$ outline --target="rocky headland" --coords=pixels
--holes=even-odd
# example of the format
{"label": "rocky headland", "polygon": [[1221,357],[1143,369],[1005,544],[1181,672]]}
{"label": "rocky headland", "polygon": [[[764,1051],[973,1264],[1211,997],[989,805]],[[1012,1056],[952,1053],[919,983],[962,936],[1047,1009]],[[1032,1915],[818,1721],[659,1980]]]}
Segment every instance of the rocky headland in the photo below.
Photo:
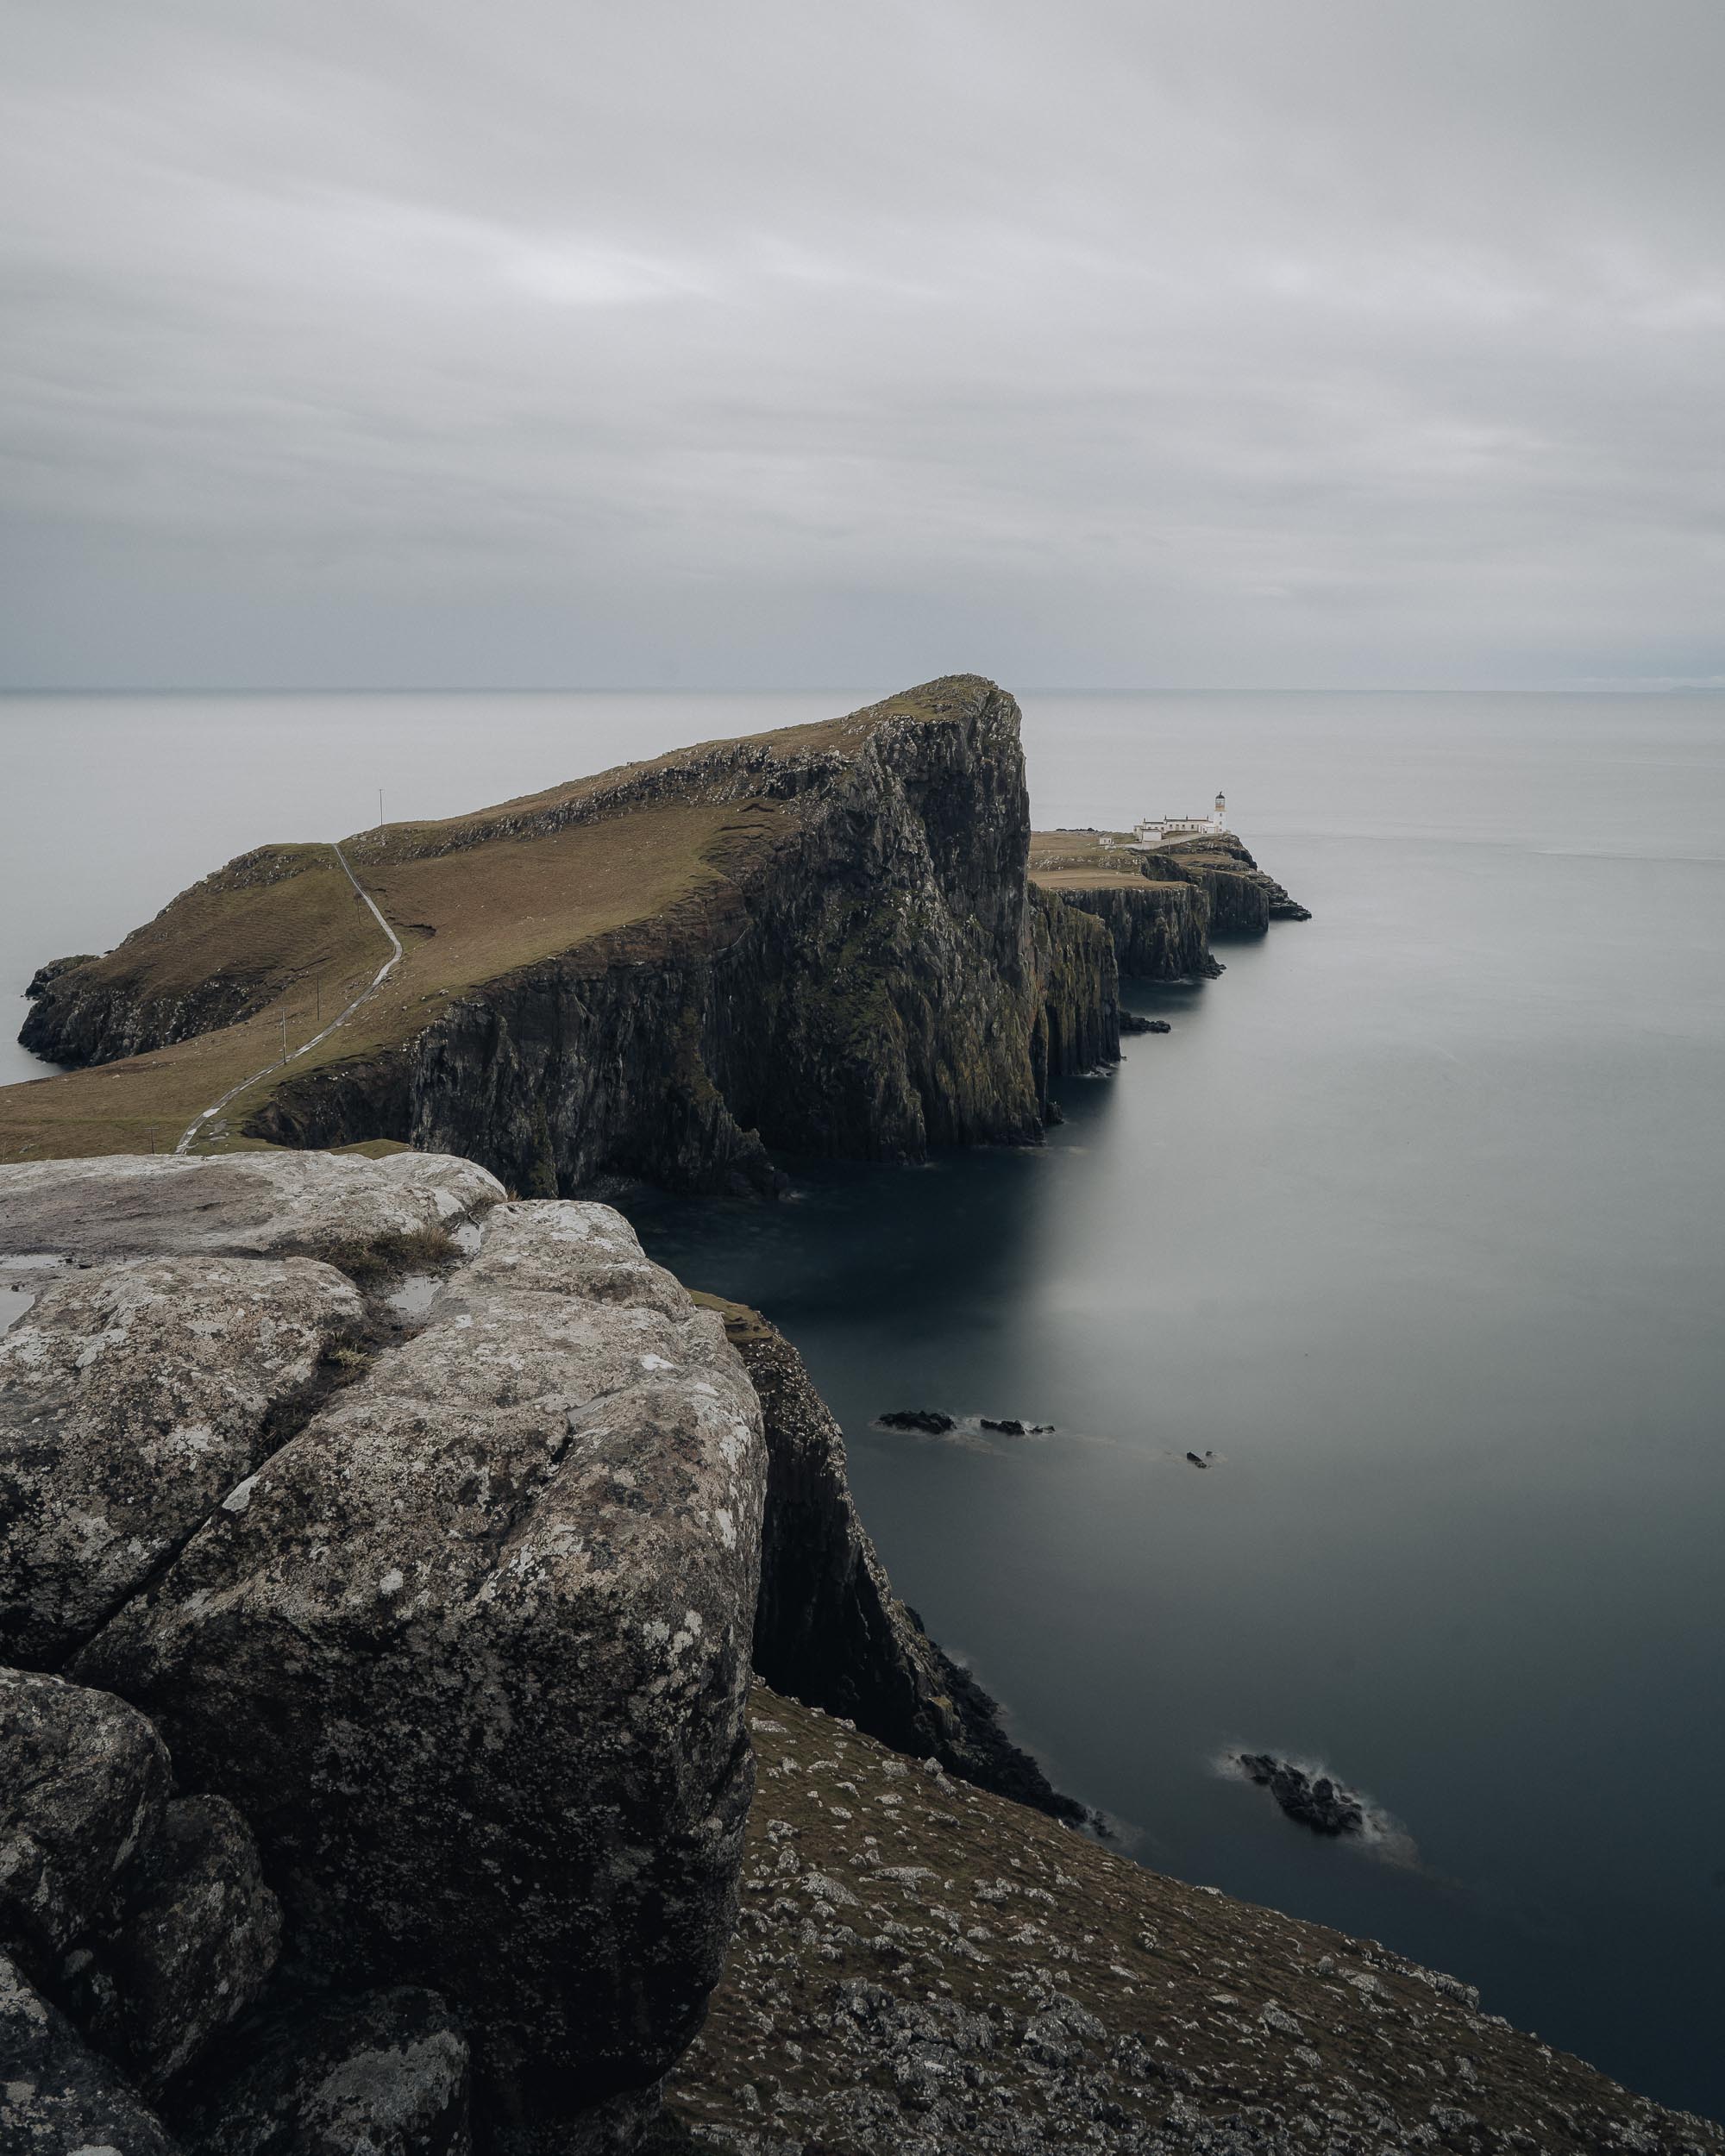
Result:
{"label": "rocky headland", "polygon": [[1154,848],[1135,845],[1127,832],[1056,830],[1032,834],[1029,871],[1037,889],[1101,920],[1108,931],[1120,974],[1155,981],[1205,978],[1223,970],[1211,950],[1211,937],[1261,937],[1274,920],[1308,920],[1311,915],[1265,873],[1233,833],[1218,833],[1166,841]]}
{"label": "rocky headland", "polygon": [[[387,1141],[477,1159],[524,1195],[567,1194],[632,1176],[695,1191],[773,1188],[770,1152],[916,1160],[935,1145],[1034,1142],[1047,1114],[1050,1079],[1118,1055],[1117,965],[1105,931],[1028,881],[1029,816],[1016,704],[991,682],[955,676],[831,722],[697,747],[444,823],[387,826],[331,846],[266,847],[228,864],[109,953],[44,965],[33,981],[25,1044],[76,1071],[0,1095],[0,1157],[146,1149],[146,1124],[166,1150],[215,1098],[258,1073],[197,1142],[319,1147]],[[363,992],[387,948],[348,871],[382,910],[405,949],[388,981]],[[340,1028],[306,1048],[321,1022],[358,991],[361,1004]]]}
{"label": "rocky headland", "polygon": [[1481,2010],[1467,1988],[1360,1943],[1155,1877],[1089,1840],[977,1687],[898,1601],[850,1500],[841,1437],[791,1345],[756,1313],[688,1294],[602,1204],[516,1200],[473,1162],[404,1152],[375,1161],[271,1151],[207,1160],[118,1156],[0,1168],[0,1256],[23,1294],[0,1343],[0,2146],[44,2156],[455,2156],[715,2147],[756,2151],[1586,2149],[1720,2152],[1725,2134],[1644,2103]]}
{"label": "rocky headland", "polygon": [[[1647,2103],[1484,2011],[1471,1990],[1383,1950],[1148,1873],[1086,1835],[1088,1814],[1012,1740],[996,1703],[896,1596],[850,1495],[842,1435],[792,1345],[759,1313],[687,1291],[588,1191],[630,1175],[694,1189],[772,1189],[775,1150],[906,1160],[941,1143],[1035,1141],[1056,1076],[1118,1054],[1118,975],[1201,976],[1215,936],[1253,934],[1301,911],[1226,834],[1133,854],[1082,833],[1031,835],[1012,699],[967,676],[822,725],[693,749],[467,818],[246,856],[109,954],[47,965],[33,985],[32,1041],[83,1069],[8,1092],[0,1213],[0,2147],[49,2156],[600,2156],[706,2147],[787,2156],[1024,2151],[1627,2151],[1725,2156],[1725,2133]],[[271,1036],[354,1013],[298,1060],[267,1069]],[[1305,1797],[1282,1761],[1251,1756],[1277,1802]],[[385,975],[372,895],[404,948]]]}

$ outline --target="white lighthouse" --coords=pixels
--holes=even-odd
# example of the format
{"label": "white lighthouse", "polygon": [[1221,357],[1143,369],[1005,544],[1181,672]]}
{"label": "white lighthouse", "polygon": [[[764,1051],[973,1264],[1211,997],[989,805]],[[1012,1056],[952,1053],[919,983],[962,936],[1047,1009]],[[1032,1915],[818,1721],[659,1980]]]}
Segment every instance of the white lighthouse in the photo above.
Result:
{"label": "white lighthouse", "polygon": [[1200,837],[1221,833],[1225,829],[1226,799],[1220,790],[1215,797],[1214,809],[1209,817],[1171,816],[1143,821],[1134,827],[1132,841],[1129,842],[1141,849],[1152,849],[1166,838]]}

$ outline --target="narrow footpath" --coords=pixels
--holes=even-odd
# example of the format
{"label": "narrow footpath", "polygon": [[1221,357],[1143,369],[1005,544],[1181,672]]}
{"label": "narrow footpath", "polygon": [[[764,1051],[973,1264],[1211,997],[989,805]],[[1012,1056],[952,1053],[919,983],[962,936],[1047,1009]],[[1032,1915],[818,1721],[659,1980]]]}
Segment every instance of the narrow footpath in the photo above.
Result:
{"label": "narrow footpath", "polygon": [[328,1025],[284,1057],[277,1058],[232,1087],[211,1106],[200,1112],[179,1139],[174,1150],[176,1156],[187,1155],[199,1133],[232,1101],[255,1083],[321,1044],[342,1026],[353,1014],[376,993],[404,956],[403,947],[385,917],[354,874],[339,845],[331,841],[331,849],[354,890],[370,911],[390,943],[392,954],[372,981]]}

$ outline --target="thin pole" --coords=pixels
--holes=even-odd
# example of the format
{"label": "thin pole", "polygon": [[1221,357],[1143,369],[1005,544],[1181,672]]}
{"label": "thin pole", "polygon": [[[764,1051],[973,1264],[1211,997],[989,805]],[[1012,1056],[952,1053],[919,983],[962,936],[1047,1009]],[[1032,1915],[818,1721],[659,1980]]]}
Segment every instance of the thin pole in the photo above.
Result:
{"label": "thin pole", "polygon": [[383,821],[383,788],[380,786],[379,792],[379,812],[378,821],[380,827]]}

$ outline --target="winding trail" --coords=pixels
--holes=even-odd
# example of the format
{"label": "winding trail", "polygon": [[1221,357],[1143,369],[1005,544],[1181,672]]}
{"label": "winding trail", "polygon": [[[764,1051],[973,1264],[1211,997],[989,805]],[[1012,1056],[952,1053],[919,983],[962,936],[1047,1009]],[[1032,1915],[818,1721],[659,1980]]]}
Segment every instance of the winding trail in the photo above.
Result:
{"label": "winding trail", "polygon": [[392,955],[367,986],[326,1026],[285,1056],[273,1061],[229,1088],[211,1106],[201,1112],[181,1137],[174,1149],[175,1156],[187,1155],[199,1131],[236,1097],[255,1083],[327,1040],[374,993],[405,956],[403,948],[393,930],[352,871],[339,844],[330,842],[331,850],[360,898],[363,900],[392,945]]}

